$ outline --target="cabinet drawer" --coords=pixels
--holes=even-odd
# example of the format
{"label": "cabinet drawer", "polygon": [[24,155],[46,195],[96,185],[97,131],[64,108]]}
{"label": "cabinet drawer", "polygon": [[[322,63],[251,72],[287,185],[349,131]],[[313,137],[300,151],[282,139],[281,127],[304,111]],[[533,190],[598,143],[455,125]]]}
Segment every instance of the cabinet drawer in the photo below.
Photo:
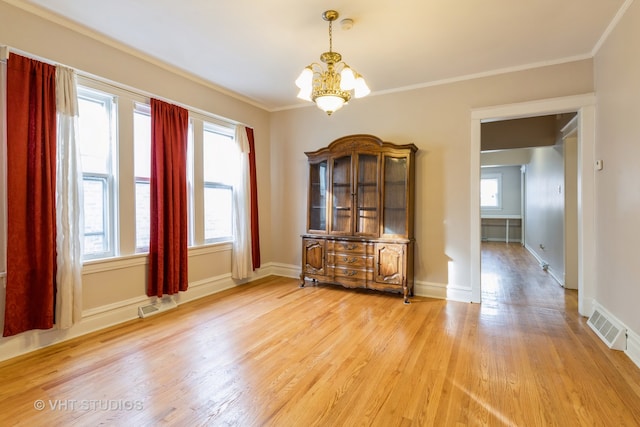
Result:
{"label": "cabinet drawer", "polygon": [[373,278],[373,272],[369,270],[339,267],[334,267],[334,275],[337,277],[341,277],[353,279],[366,280],[371,281]]}
{"label": "cabinet drawer", "polygon": [[327,260],[328,264],[336,267],[351,268],[373,268],[373,257],[369,256],[361,256],[352,254],[336,253],[329,253]]}
{"label": "cabinet drawer", "polygon": [[366,254],[367,244],[363,242],[341,241],[327,241],[327,250],[330,252],[350,254]]}

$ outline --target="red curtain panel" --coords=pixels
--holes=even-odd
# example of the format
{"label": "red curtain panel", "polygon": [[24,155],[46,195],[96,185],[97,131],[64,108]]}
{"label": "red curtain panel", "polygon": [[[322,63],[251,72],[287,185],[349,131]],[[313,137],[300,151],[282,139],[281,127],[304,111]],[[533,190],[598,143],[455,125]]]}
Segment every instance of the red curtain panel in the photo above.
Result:
{"label": "red curtain panel", "polygon": [[249,156],[250,191],[251,203],[250,202],[251,210],[250,214],[251,222],[251,229],[252,261],[253,271],[261,266],[260,254],[259,229],[258,216],[257,180],[256,175],[256,166],[255,151],[254,134],[253,129],[247,127],[246,130],[250,149]]}
{"label": "red curtain panel", "polygon": [[152,131],[151,140],[150,215],[150,232],[149,271],[147,287],[147,295],[161,297],[165,294],[174,294],[188,289],[187,267],[188,234],[187,217],[187,192],[186,173],[187,163],[188,113],[186,109],[157,100],[151,99],[151,123]]}
{"label": "red curtain panel", "polygon": [[56,223],[55,200],[56,154],[56,121],[55,66],[43,63],[17,55],[11,54],[7,63],[7,256],[5,318],[3,336],[9,336],[33,329],[48,329],[53,327],[56,284]]}

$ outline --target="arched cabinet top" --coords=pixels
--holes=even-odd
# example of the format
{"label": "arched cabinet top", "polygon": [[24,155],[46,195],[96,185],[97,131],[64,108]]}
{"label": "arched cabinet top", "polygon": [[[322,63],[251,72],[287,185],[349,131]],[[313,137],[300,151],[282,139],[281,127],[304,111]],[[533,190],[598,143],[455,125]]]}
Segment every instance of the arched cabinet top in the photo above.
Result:
{"label": "arched cabinet top", "polygon": [[361,151],[377,152],[401,150],[407,150],[414,153],[419,149],[413,144],[398,145],[391,142],[387,142],[375,136],[366,134],[356,134],[341,137],[333,141],[327,146],[315,151],[304,153],[311,158],[321,156],[327,154],[342,152]]}

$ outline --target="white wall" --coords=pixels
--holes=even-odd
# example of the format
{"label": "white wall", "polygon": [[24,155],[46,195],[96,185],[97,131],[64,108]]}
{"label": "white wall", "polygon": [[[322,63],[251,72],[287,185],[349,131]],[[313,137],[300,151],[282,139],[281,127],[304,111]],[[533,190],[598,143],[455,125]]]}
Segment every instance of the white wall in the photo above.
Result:
{"label": "white wall", "polygon": [[640,276],[640,260],[638,246],[640,239],[640,168],[638,162],[640,154],[640,3],[635,0],[595,56],[595,87],[598,100],[595,158],[604,160],[604,170],[596,172],[596,217],[597,285],[596,300],[638,334],[640,330],[640,286],[638,281]]}
{"label": "white wall", "polygon": [[525,245],[542,263],[547,263],[551,274],[564,285],[564,273],[565,269],[564,254],[564,202],[565,198],[564,173],[564,162],[562,146],[532,148],[532,155],[530,163],[526,165],[525,182],[525,216],[526,220],[525,235]]}

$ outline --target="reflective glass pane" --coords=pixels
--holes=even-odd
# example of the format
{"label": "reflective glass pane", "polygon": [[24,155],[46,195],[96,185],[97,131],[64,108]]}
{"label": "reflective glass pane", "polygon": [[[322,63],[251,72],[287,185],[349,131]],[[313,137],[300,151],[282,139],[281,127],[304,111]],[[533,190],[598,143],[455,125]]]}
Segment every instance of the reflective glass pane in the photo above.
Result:
{"label": "reflective glass pane", "polygon": [[233,184],[234,174],[238,166],[238,158],[239,152],[233,137],[210,131],[205,129],[203,136],[203,170],[205,182],[215,182],[229,184]]}
{"label": "reflective glass pane", "polygon": [[309,201],[310,205],[309,220],[309,230],[315,230],[326,231],[326,222],[327,168],[327,162],[325,161],[320,163],[310,165],[310,188]]}
{"label": "reflective glass pane", "polygon": [[384,205],[384,234],[397,235],[406,235],[407,231],[407,158],[396,158],[387,156],[385,159],[384,172],[385,176]]}
{"label": "reflective glass pane", "polygon": [[110,155],[111,125],[110,102],[100,99],[91,99],[80,97],[78,100],[79,112],[78,129],[79,135],[82,166],[84,172],[88,172],[104,174],[110,173]]}
{"label": "reflective glass pane", "polygon": [[150,178],[151,148],[151,119],[149,114],[142,110],[142,106],[134,110],[134,175],[138,177]]}
{"label": "reflective glass pane", "polygon": [[94,254],[108,251],[106,236],[105,199],[106,183],[104,179],[88,178],[83,179],[84,203],[85,240],[84,251],[85,254]]}
{"label": "reflective glass pane", "polygon": [[136,181],[136,196],[135,200],[136,204],[136,248],[148,248],[150,239],[150,185],[148,181]]}
{"label": "reflective glass pane", "polygon": [[205,234],[205,240],[219,239],[226,238],[231,238],[232,234],[232,191],[231,187],[215,187],[205,186],[204,192]]}

